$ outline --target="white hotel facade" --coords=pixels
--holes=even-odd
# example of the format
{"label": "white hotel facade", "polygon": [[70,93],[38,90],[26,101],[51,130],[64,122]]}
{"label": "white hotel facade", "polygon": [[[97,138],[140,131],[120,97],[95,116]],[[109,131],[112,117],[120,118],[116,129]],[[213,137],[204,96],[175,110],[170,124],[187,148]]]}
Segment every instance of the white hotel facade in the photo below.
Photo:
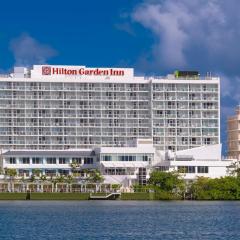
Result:
{"label": "white hotel facade", "polygon": [[[169,152],[175,153],[203,146],[220,145],[220,79],[215,77],[207,77],[201,78],[197,75],[182,77],[178,77],[174,74],[163,77],[139,77],[134,75],[134,70],[130,68],[87,68],[83,66],[52,66],[34,65],[33,69],[15,68],[14,73],[0,77],[0,146],[2,153],[2,167],[13,167],[18,169],[20,173],[24,172],[30,175],[32,168],[39,168],[57,174],[61,174],[62,170],[69,170],[69,164],[72,160],[67,155],[75,150],[75,159],[84,152],[81,163],[85,167],[100,167],[101,161],[108,161],[116,164],[120,162],[119,168],[125,168],[120,166],[123,162],[135,162],[141,165],[141,161],[148,162],[152,166],[158,155],[165,156]],[[127,152],[129,143],[138,139],[150,139],[152,144],[151,157],[133,158],[109,158],[103,159],[94,151],[95,156],[93,162],[88,162],[83,159],[89,149],[89,155],[95,149],[107,149],[111,152],[121,151],[124,157],[124,148]],[[47,163],[47,158],[53,157],[54,151],[59,156],[51,163]],[[60,164],[61,153],[67,159],[66,163]],[[34,158],[39,157],[43,160],[33,166]],[[135,143],[136,154],[140,151],[143,155],[143,150],[138,150]],[[221,161],[221,154],[218,160]],[[30,159],[25,161],[24,158]]]}

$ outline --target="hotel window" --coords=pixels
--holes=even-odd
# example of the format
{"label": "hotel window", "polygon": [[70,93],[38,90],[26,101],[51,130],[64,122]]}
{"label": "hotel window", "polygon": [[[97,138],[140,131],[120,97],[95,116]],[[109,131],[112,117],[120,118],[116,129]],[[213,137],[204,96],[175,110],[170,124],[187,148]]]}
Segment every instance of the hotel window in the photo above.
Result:
{"label": "hotel window", "polygon": [[143,161],[148,161],[148,156],[143,156]]}
{"label": "hotel window", "polygon": [[32,160],[32,164],[42,164],[42,158],[37,157],[33,157]]}
{"label": "hotel window", "polygon": [[129,156],[128,159],[130,161],[136,161],[136,156]]}
{"label": "hotel window", "polygon": [[84,158],[84,164],[93,164],[93,158]]}
{"label": "hotel window", "polygon": [[18,174],[20,176],[24,176],[24,174],[27,178],[29,175],[29,170],[19,169]]}
{"label": "hotel window", "polygon": [[81,158],[72,158],[72,163],[74,163],[81,164],[82,162],[81,163]]}
{"label": "hotel window", "polygon": [[126,175],[126,169],[120,168],[116,168],[116,175]]}
{"label": "hotel window", "polygon": [[60,175],[65,175],[65,176],[69,175],[69,170],[61,169],[59,169],[58,172]]}
{"label": "hotel window", "polygon": [[103,156],[103,161],[112,161],[112,156],[106,155]]}
{"label": "hotel window", "polygon": [[118,160],[121,161],[128,161],[128,156],[118,156]]}
{"label": "hotel window", "polygon": [[56,164],[56,158],[47,158],[46,160],[47,164]]}
{"label": "hotel window", "polygon": [[59,164],[68,164],[69,163],[69,159],[65,158],[59,158]]}
{"label": "hotel window", "polygon": [[28,158],[21,158],[23,159],[19,161],[23,164],[30,164],[30,159]]}
{"label": "hotel window", "polygon": [[46,176],[55,176],[56,174],[56,170],[48,169],[46,169],[45,172]]}
{"label": "hotel window", "polygon": [[118,160],[121,161],[136,161],[136,156],[134,156],[128,155],[130,156],[126,155],[124,156],[118,156]]}
{"label": "hotel window", "polygon": [[9,160],[9,164],[16,164],[16,159],[12,157],[10,157]]}
{"label": "hotel window", "polygon": [[211,139],[209,138],[204,138],[204,144],[207,145],[211,144]]}
{"label": "hotel window", "polygon": [[209,171],[209,170],[208,166],[198,166],[197,169],[198,173],[208,173]]}
{"label": "hotel window", "polygon": [[179,166],[178,169],[179,172],[184,173],[195,173],[195,166]]}

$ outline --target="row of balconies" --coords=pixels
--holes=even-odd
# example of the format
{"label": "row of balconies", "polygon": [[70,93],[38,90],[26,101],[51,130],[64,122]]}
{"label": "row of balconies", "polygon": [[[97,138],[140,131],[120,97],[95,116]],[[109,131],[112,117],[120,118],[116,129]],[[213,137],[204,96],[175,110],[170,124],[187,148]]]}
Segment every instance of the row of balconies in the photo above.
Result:
{"label": "row of balconies", "polygon": [[155,116],[154,115],[154,119],[158,119],[158,118],[162,119],[167,118],[176,119],[180,118],[189,119],[218,119],[218,116],[216,115],[204,115],[195,117],[187,115],[177,115],[176,117],[176,114],[168,114],[164,116],[163,115]]}
{"label": "row of balconies", "polygon": [[190,133],[186,132],[188,133],[155,133],[154,136],[161,136],[166,138],[167,137],[180,137],[178,136],[185,137],[209,137],[207,136],[214,137],[218,137],[218,134],[216,133],[210,133],[206,134],[202,133],[203,134],[199,133]]}
{"label": "row of balconies", "polygon": [[108,126],[117,127],[130,128],[134,126],[149,127],[149,124],[151,123],[146,122],[148,123],[140,122],[142,123],[137,122],[115,123],[114,122],[112,123],[109,122],[105,123],[80,123],[76,122],[68,123],[56,124],[52,122],[48,123],[32,122],[22,122],[16,123],[18,122],[8,123],[9,122],[3,123],[2,121],[1,126],[2,127],[24,127],[22,128],[29,127],[40,127],[51,128],[55,127],[66,128],[73,128],[92,127],[98,127],[96,128],[105,127],[110,127]]}
{"label": "row of balconies", "polygon": [[135,118],[133,119],[138,118],[144,119],[149,118],[149,115],[143,114],[134,114],[116,115],[105,114],[99,115],[91,115],[93,116],[85,115],[68,115],[66,116],[53,114],[52,116],[48,115],[49,116],[39,116],[35,114],[28,114],[24,116],[13,115],[7,114],[0,114],[0,117],[3,118],[21,118],[25,119],[32,118],[47,118],[45,117],[54,118],[64,118],[62,119],[78,118],[82,119],[84,118],[89,119],[93,118],[93,119],[97,118],[106,119],[112,118],[112,119],[116,118],[117,119],[125,119],[130,118],[128,119]]}
{"label": "row of balconies", "polygon": [[185,110],[196,109],[200,111],[202,110],[211,109],[218,109],[218,106],[211,106],[205,107],[200,105],[196,106],[194,106],[182,105],[182,104],[178,106],[174,105],[159,105],[153,104],[153,109],[158,110],[181,110],[181,109]]}
{"label": "row of balconies", "polygon": [[139,105],[135,106],[124,106],[126,105],[120,106],[90,106],[82,107],[78,105],[72,106],[58,106],[40,105],[35,106],[31,105],[0,105],[0,108],[9,109],[14,109],[31,110],[33,111],[37,109],[47,109],[47,111],[56,110],[60,110],[64,111],[65,110],[69,110],[69,109],[74,111],[81,110],[96,110],[100,111],[107,110],[117,110],[121,111],[134,110],[139,110],[137,111],[145,110],[149,110],[149,106],[143,106]]}
{"label": "row of balconies", "polygon": [[[85,86],[81,85],[81,83],[75,83],[77,84],[72,83],[70,87],[62,85],[58,86],[56,84],[52,83],[47,86],[34,86],[24,85],[24,83],[20,83],[22,84],[18,86],[7,85],[1,84],[0,89],[6,91],[6,90],[11,91],[41,91],[39,92],[46,91],[75,91],[73,92],[80,91],[113,91],[149,91],[149,84],[145,84],[145,87],[139,87],[140,84],[138,84],[134,87],[128,87],[126,84],[122,83],[116,83],[120,85],[121,86],[113,87],[105,87],[101,85],[101,86],[97,87]],[[191,88],[191,84],[190,82],[190,86],[183,87],[177,86],[178,84],[175,85],[178,87],[167,87],[164,83],[161,87],[157,85],[153,85],[153,91],[166,91],[173,92],[177,91],[188,92],[218,92],[218,88],[210,88],[208,85],[207,87],[203,86],[198,88]]]}
{"label": "row of balconies", "polygon": [[204,92],[204,93],[208,92],[212,93],[213,92],[218,92],[218,88],[205,88],[207,89],[199,88],[190,89],[188,88],[159,88],[155,87],[154,89],[153,87],[153,91],[158,92]]}
{"label": "row of balconies", "polygon": [[43,86],[25,86],[24,83],[20,83],[22,84],[18,86],[13,86],[9,85],[9,86],[1,84],[0,86],[0,90],[9,91],[35,91],[39,92],[46,91],[69,91],[74,92],[83,91],[83,92],[90,91],[90,92],[103,91],[149,91],[148,85],[145,86],[147,87],[134,87],[128,88],[125,84],[121,83],[119,83],[120,87],[97,87],[83,86],[79,85],[82,83],[73,84],[72,82],[71,87],[63,86],[65,85],[58,86],[53,83],[50,83],[53,85]]}
{"label": "row of balconies", "polygon": [[194,101],[199,102],[199,101],[203,102],[208,101],[218,101],[218,98],[214,97],[204,98],[199,97],[197,98],[198,97],[192,98],[186,98],[180,97],[182,98],[176,97],[171,96],[173,97],[156,96],[158,97],[153,97],[153,101],[164,101],[168,100],[177,101]]}
{"label": "row of balconies", "polygon": [[67,97],[61,97],[52,95],[50,96],[41,96],[43,97],[28,95],[30,96],[23,96],[25,95],[19,96],[21,95],[15,96],[5,95],[1,95],[0,98],[0,100],[10,100],[14,101],[18,100],[29,101],[58,101],[62,100],[67,101],[74,101],[83,100],[90,101],[88,100],[95,101],[107,101],[105,100],[110,101],[108,100],[114,101],[112,100],[119,101],[131,101],[135,100],[140,101],[148,100],[150,99],[149,96],[143,96],[139,95],[135,96],[108,96],[110,97],[102,96],[92,96],[84,95],[86,96],[80,95],[82,96],[76,96],[72,95]]}
{"label": "row of balconies", "polygon": [[[109,101],[109,103],[115,103],[110,106],[115,106],[120,103],[120,106],[126,106],[130,105],[128,100],[132,103],[132,100],[136,100],[138,101],[138,105],[148,105],[150,101],[151,100],[143,98],[135,99],[95,99],[89,99],[92,100],[86,99],[64,100],[48,99],[44,99],[32,100],[28,98],[22,100],[18,99],[9,100],[9,101],[5,100],[6,102],[5,104],[1,104],[0,106],[4,106],[7,105],[10,107],[16,106],[19,107],[30,107],[34,106],[38,107],[41,106],[49,108],[54,106],[63,108],[64,107],[81,106],[85,107],[96,106],[102,107],[106,105]],[[217,106],[216,101],[219,101],[217,100],[210,100],[212,101],[206,100],[184,100],[176,98],[176,99],[155,98],[152,103],[158,106],[168,106],[166,102],[166,100],[167,100],[171,101],[173,106],[177,106],[177,103],[180,103],[180,107],[182,105],[190,106],[194,103],[200,105],[200,101],[202,103],[201,105],[205,104],[210,103],[214,106],[214,105]],[[82,102],[78,102],[82,100],[85,100]],[[184,101],[182,102],[175,102],[177,101]],[[103,103],[100,102],[103,101]]]}
{"label": "row of balconies", "polygon": [[[47,122],[48,121],[42,122],[37,122],[39,121],[34,122],[30,121],[8,122],[9,121],[5,122],[4,123],[2,118],[0,122],[1,126],[14,127],[27,127],[31,126],[46,127],[46,128],[53,127],[70,128],[72,127],[76,128],[89,127],[104,127],[114,126],[125,127],[127,128],[133,126],[139,126],[148,127],[150,123],[149,121],[145,119],[145,121],[139,122],[135,122],[129,121],[128,122],[126,118],[124,123],[119,120],[119,122],[102,122],[99,118],[98,121],[93,123],[87,122],[84,123],[77,121],[57,123],[53,122],[55,121]],[[154,118],[153,124],[159,124],[163,126],[164,127],[173,127],[177,126],[186,127],[195,127],[199,126],[204,127],[217,127],[218,123],[209,123],[194,122],[190,124],[191,123],[167,123],[164,119],[160,119]]]}
{"label": "row of balconies", "polygon": [[[145,137],[149,137],[150,135],[146,129],[146,132],[132,132],[134,131],[128,132],[110,132],[84,133],[73,133],[69,134],[57,133],[48,133],[40,134],[36,133],[16,134],[4,134],[0,133],[0,136],[4,137],[8,137],[10,136],[13,138],[20,137],[24,138],[25,137],[48,137],[75,137],[73,138],[80,137],[91,137],[95,138],[95,136],[104,137],[108,136],[111,137],[134,137],[138,136]],[[8,139],[4,140],[7,141],[8,141]]]}
{"label": "row of balconies", "polygon": [[173,123],[171,124],[154,122],[153,125],[153,126],[159,124],[163,125],[162,126],[162,128],[169,128],[167,127],[174,128],[180,128],[178,127],[182,128],[180,127],[193,128],[197,127],[206,128],[218,128],[218,124],[217,123],[215,124],[210,124],[208,125],[199,123],[185,124],[181,124]]}
{"label": "row of balconies", "polygon": [[[90,102],[94,102],[95,100],[97,104],[100,101],[114,101],[126,102],[131,101],[129,102],[136,101],[140,102],[143,101],[150,101],[149,97],[140,97],[142,96],[134,97],[124,97],[126,98],[120,97],[122,98],[117,97],[113,98],[113,97],[92,98],[84,97],[82,96],[78,98],[72,98],[74,97],[68,98],[56,98],[38,98],[40,99],[30,97],[22,98],[16,98],[0,97],[0,100],[4,100],[17,101],[17,100],[21,102],[22,101],[26,102],[26,104],[32,101],[38,101],[38,104],[44,101],[49,102],[55,103],[54,102],[58,101],[62,103],[62,101],[68,101],[72,104],[71,105],[76,103],[76,101],[79,101],[84,100]],[[170,100],[174,103],[177,101],[191,102],[193,101],[197,103],[200,102],[204,102],[202,103],[209,101],[214,102],[218,102],[218,99],[216,98],[203,99],[199,98],[188,99],[173,97],[155,97],[154,96],[153,101],[158,102],[156,101],[165,102],[166,100]]]}

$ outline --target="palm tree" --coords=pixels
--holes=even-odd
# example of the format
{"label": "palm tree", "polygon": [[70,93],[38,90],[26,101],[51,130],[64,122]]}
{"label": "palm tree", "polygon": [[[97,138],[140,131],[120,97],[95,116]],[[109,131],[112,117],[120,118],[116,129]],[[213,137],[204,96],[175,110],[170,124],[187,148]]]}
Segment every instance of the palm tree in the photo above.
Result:
{"label": "palm tree", "polygon": [[70,165],[71,169],[71,171],[74,177],[77,177],[78,176],[77,171],[80,167],[80,164],[78,163],[74,160]]}
{"label": "palm tree", "polygon": [[93,169],[95,170],[90,171],[90,175],[88,179],[89,182],[92,183],[96,184],[96,190],[97,192],[97,187],[100,187],[102,182],[104,181],[104,177],[102,175],[99,170]]}
{"label": "palm tree", "polygon": [[9,177],[10,179],[10,191],[13,191],[14,187],[13,188],[13,183],[14,179],[17,174],[17,170],[13,168],[5,168],[4,171],[5,177]]}
{"label": "palm tree", "polygon": [[32,174],[30,180],[30,181],[34,183],[35,181],[37,185],[37,193],[39,190],[39,185],[41,181],[41,176],[40,176],[42,172],[40,169],[34,169],[32,170]]}
{"label": "palm tree", "polygon": [[[46,175],[41,175],[39,180],[41,184],[41,186],[43,182],[44,183],[47,182],[47,178]],[[44,190],[44,186],[42,186],[42,188],[42,192]]]}

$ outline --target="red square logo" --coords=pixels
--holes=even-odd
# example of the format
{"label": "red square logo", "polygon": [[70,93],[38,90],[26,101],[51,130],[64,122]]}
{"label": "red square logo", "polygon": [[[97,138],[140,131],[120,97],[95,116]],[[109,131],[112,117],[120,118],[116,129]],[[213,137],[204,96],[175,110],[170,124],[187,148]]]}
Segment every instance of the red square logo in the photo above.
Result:
{"label": "red square logo", "polygon": [[47,66],[43,66],[42,69],[42,75],[51,75],[51,67]]}

